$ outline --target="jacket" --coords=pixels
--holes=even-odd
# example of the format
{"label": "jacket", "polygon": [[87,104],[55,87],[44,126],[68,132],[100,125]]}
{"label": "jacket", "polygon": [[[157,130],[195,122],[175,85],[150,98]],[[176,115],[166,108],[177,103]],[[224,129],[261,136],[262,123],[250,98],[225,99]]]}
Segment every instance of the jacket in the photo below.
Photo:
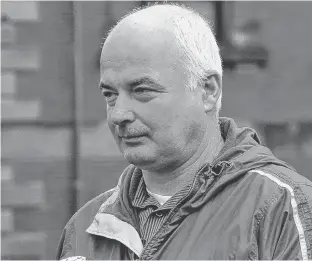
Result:
{"label": "jacket", "polygon": [[312,182],[297,173],[291,166],[275,157],[269,149],[261,145],[256,132],[249,128],[238,128],[232,119],[220,118],[220,128],[226,144],[214,162],[205,164],[196,174],[189,191],[170,212],[163,225],[144,246],[141,240],[137,214],[131,205],[130,181],[139,171],[134,165],[128,166],[122,174],[116,187],[98,196],[83,206],[70,220],[64,229],[58,250],[57,259],[64,259],[75,256],[82,256],[87,259],[118,260],[143,259],[199,260],[220,259],[226,260],[293,259],[307,260],[312,258]]}

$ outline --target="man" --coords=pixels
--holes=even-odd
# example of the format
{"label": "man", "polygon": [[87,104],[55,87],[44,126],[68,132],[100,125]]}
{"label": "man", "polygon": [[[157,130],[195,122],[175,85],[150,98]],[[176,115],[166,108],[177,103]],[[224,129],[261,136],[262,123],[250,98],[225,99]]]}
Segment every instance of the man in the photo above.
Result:
{"label": "man", "polygon": [[222,83],[222,65],[217,44],[208,24],[197,14],[183,7],[166,4],[156,5],[135,11],[124,18],[111,30],[102,49],[101,62],[101,89],[107,103],[108,124],[120,150],[130,164],[121,176],[116,187],[90,201],[75,214],[65,227],[58,252],[57,259],[74,259],[78,257],[85,259],[203,259],[312,259],[312,183],[295,172],[290,166],[274,157],[270,150],[260,144],[257,134],[250,128],[238,128],[233,120],[217,116],[221,107]]}

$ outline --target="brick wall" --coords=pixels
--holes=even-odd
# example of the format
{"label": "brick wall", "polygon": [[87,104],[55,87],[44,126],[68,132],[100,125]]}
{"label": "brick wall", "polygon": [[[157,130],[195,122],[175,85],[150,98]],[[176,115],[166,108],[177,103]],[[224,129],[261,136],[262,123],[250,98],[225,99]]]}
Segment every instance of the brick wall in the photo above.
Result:
{"label": "brick wall", "polygon": [[71,169],[71,135],[72,131],[69,124],[73,116],[72,110],[74,79],[73,52],[73,38],[72,31],[73,23],[72,6],[70,2],[10,2],[2,1],[2,19],[5,15],[8,21],[2,23],[1,29],[2,43],[1,52],[2,56],[1,63],[2,71],[1,80],[2,90],[1,94],[2,98],[1,106],[2,128],[2,169],[12,174],[6,181],[1,183],[2,208],[7,214],[8,229],[2,228],[2,259],[54,259],[57,245],[63,227],[71,215],[69,211],[71,202],[63,199],[69,198]]}

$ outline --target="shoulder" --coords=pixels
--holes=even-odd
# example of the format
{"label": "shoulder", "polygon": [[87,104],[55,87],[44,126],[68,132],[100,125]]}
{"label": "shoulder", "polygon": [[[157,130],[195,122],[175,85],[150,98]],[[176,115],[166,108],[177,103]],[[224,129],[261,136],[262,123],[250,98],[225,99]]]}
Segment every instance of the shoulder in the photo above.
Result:
{"label": "shoulder", "polygon": [[282,201],[286,204],[287,203],[291,206],[299,205],[300,208],[303,207],[310,211],[309,212],[312,219],[312,182],[303,176],[299,174],[293,169],[288,168],[283,166],[273,165],[269,165],[262,168],[250,170],[247,175],[254,178],[251,178],[257,182],[254,183],[258,184],[259,191],[262,195],[270,196],[274,196],[275,200]]}
{"label": "shoulder", "polygon": [[68,222],[65,228],[78,221],[82,222],[81,221],[81,219],[87,220],[86,221],[86,222],[90,221],[90,225],[92,222],[94,217],[97,213],[102,204],[104,204],[116,190],[118,188],[116,187],[115,187],[103,193],[92,199],[83,205],[71,218]]}
{"label": "shoulder", "polygon": [[272,164],[262,168],[252,170],[247,173],[250,175],[254,175],[257,180],[261,180],[268,187],[274,191],[278,189],[282,189],[286,191],[292,195],[300,194],[300,193],[304,195],[307,199],[312,199],[312,182],[303,176],[298,173],[293,169],[282,166]]}
{"label": "shoulder", "polygon": [[123,172],[119,178],[118,183],[115,187],[103,193],[92,199],[82,206],[72,217],[68,222],[65,228],[65,229],[72,224],[75,223],[79,222],[79,224],[87,222],[89,226],[91,224],[95,216],[101,208],[101,209],[115,201],[118,194],[120,190],[120,187],[123,187],[125,182],[125,178],[128,173],[132,171],[135,167],[133,165],[129,165]]}
{"label": "shoulder", "polygon": [[76,256],[75,249],[72,242],[76,242],[75,238],[80,238],[80,241],[84,242],[86,235],[85,231],[92,223],[94,218],[102,204],[104,204],[116,190],[116,187],[110,190],[103,193],[89,201],[76,212],[67,223],[64,228],[60,239],[57,251],[57,260],[61,259],[67,256]]}
{"label": "shoulder", "polygon": [[[281,257],[285,257],[281,253],[292,253],[292,260],[298,254],[304,259],[312,256],[311,251],[307,251],[312,244],[312,238],[310,233],[312,217],[312,182],[296,172],[295,170],[283,166],[269,165],[266,167],[249,171],[248,175],[255,175],[254,177],[261,185],[261,192],[266,191],[260,195],[265,195],[262,206],[261,211],[259,211],[259,224],[263,224],[262,232],[268,238],[271,232],[279,230],[284,236],[284,238],[295,238],[300,240],[295,240],[281,244],[277,243],[276,253],[280,252]],[[288,251],[291,247],[294,251]],[[287,246],[287,250],[283,249]]]}
{"label": "shoulder", "polygon": [[97,214],[102,204],[103,204],[109,199],[111,195],[115,192],[116,188],[114,188],[101,194],[89,201],[78,210],[70,219],[67,223],[64,228],[63,233],[66,237],[66,238],[70,238],[76,234],[79,234],[85,231],[92,223],[96,214]]}

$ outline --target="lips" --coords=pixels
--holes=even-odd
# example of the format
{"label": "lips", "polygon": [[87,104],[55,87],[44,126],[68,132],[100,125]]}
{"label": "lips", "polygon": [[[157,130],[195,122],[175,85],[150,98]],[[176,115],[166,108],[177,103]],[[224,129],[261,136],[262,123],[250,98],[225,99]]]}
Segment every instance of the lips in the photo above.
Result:
{"label": "lips", "polygon": [[121,136],[122,139],[135,139],[145,136],[143,135],[133,135],[129,136]]}
{"label": "lips", "polygon": [[131,133],[127,132],[129,133],[118,133],[118,135],[121,139],[122,138],[128,139],[141,137],[146,135],[146,133],[139,132],[135,133],[133,133],[135,132]]}
{"label": "lips", "polygon": [[144,138],[144,135],[140,135],[138,136],[136,135],[134,136],[130,135],[132,136],[121,136],[121,140],[129,145],[132,144],[132,145],[137,144],[142,142]]}
{"label": "lips", "polygon": [[114,134],[121,139],[135,139],[143,137],[148,135],[149,131],[146,127],[142,126],[122,126],[116,125],[114,130]]}

